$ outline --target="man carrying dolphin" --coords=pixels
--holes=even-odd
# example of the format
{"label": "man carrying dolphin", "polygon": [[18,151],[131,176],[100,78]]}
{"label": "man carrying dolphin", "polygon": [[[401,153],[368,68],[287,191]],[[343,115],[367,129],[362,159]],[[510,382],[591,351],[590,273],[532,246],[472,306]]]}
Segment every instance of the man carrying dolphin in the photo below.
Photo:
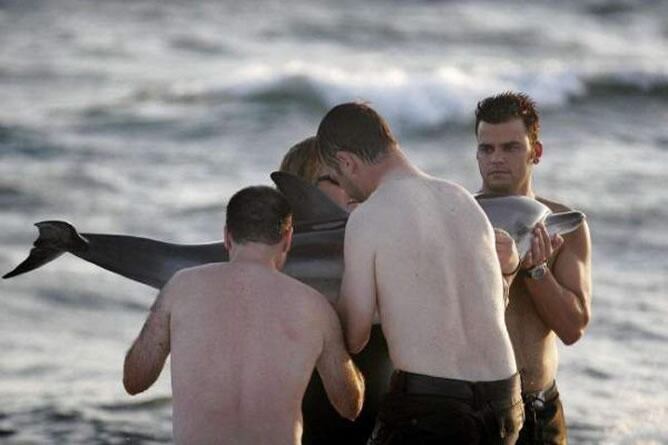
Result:
{"label": "man carrying dolphin", "polygon": [[317,135],[320,155],[334,178],[352,198],[362,202],[347,220],[344,247],[344,270],[340,298],[337,304],[349,350],[355,354],[365,347],[377,311],[387,341],[391,359],[395,368],[389,393],[383,401],[370,444],[456,443],[515,443],[523,418],[519,379],[511,345],[504,321],[503,279],[494,244],[495,236],[491,225],[471,194],[453,183],[431,177],[418,170],[404,155],[382,117],[365,104],[347,103],[332,108],[321,121]]}
{"label": "man carrying dolphin", "polygon": [[[567,235],[550,237],[542,223],[535,227],[531,248],[520,266],[520,271],[511,285],[506,320],[522,382],[522,393],[525,405],[526,419],[518,443],[525,444],[567,444],[565,419],[555,382],[558,360],[556,337],[569,346],[582,336],[590,318],[591,304],[591,246],[588,227],[585,221],[578,229]],[[565,205],[536,196],[532,179],[533,169],[540,161],[544,148],[539,139],[539,118],[534,103],[527,95],[508,92],[482,100],[477,104],[475,127],[477,142],[477,160],[481,176],[483,193],[503,195],[520,195],[535,199],[557,212],[568,210]]]}

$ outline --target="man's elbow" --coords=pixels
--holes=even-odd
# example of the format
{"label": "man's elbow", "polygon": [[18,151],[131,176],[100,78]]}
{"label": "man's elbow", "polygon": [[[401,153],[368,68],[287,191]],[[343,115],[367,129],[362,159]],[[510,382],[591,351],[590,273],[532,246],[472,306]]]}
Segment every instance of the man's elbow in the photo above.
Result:
{"label": "man's elbow", "polygon": [[125,389],[128,394],[133,396],[138,394],[146,390],[146,388],[138,384],[137,381],[126,376],[124,376],[123,381],[123,385]]}
{"label": "man's elbow", "polygon": [[364,349],[368,342],[370,336],[370,332],[360,333],[349,332],[347,338],[347,347],[348,351],[352,354],[358,354]]}
{"label": "man's elbow", "polygon": [[151,384],[146,384],[145,379],[140,378],[142,374],[139,369],[133,366],[129,359],[126,359],[123,370],[123,385],[126,391],[130,395],[135,395],[140,393],[146,390]]}
{"label": "man's elbow", "polygon": [[349,341],[348,344],[348,351],[352,354],[357,354],[361,352],[364,348],[366,345],[366,341],[360,341],[362,340],[354,341]]}
{"label": "man's elbow", "polygon": [[569,346],[575,343],[582,338],[590,320],[590,314],[588,310],[585,310],[578,321],[579,322],[557,334],[565,345]]}
{"label": "man's elbow", "polygon": [[361,412],[363,406],[364,396],[364,389],[363,385],[358,385],[357,390],[345,397],[345,400],[341,400],[337,403],[337,407],[340,415],[348,420],[353,421],[358,417]]}
{"label": "man's elbow", "polygon": [[364,398],[363,393],[359,393],[359,395],[355,397],[352,401],[348,415],[346,417],[348,420],[353,421],[359,416],[362,410],[363,406],[363,402]]}
{"label": "man's elbow", "polygon": [[584,333],[584,329],[573,329],[560,333],[559,336],[561,340],[565,345],[569,346],[575,343],[582,337]]}

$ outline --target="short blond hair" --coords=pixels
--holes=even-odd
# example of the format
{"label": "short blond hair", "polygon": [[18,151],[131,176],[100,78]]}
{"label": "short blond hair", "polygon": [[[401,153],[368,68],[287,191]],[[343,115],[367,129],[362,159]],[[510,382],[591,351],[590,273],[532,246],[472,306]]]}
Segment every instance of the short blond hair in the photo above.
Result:
{"label": "short blond hair", "polygon": [[303,179],[309,183],[316,184],[321,165],[316,146],[316,139],[314,136],[305,139],[290,148],[283,158],[279,170],[285,172],[293,174]]}

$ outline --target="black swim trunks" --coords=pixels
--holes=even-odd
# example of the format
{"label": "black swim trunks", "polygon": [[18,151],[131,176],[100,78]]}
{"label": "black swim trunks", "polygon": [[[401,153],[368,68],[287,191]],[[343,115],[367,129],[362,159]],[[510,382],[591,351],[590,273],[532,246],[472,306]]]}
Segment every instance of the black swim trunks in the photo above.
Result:
{"label": "black swim trunks", "polygon": [[546,390],[534,392],[526,392],[522,394],[524,402],[525,412],[526,419],[517,444],[522,445],[567,445],[567,431],[563,409],[555,382]]}
{"label": "black swim trunks", "polygon": [[368,445],[431,444],[513,444],[516,440],[524,418],[519,374],[516,374],[507,379],[489,382],[472,382],[434,377],[401,371],[397,371],[393,374],[389,392],[382,402],[377,422],[372,436],[369,440]]}

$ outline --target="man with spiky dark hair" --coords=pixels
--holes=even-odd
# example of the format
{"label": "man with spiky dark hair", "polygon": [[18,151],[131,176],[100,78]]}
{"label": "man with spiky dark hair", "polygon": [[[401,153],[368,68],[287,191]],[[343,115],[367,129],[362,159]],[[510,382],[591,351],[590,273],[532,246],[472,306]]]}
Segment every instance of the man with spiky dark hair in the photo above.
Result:
{"label": "man with spiky dark hair", "polygon": [[[521,377],[526,419],[518,444],[566,444],[567,440],[565,420],[555,381],[558,366],[557,337],[569,346],[581,337],[590,319],[591,303],[591,247],[589,231],[586,222],[574,232],[564,236],[549,236],[544,225],[535,226],[531,249],[521,263],[510,289],[509,304],[506,310],[506,320]],[[535,199],[557,212],[569,210],[565,205],[537,196],[533,187],[533,170],[540,161],[544,150],[539,138],[539,118],[535,104],[530,97],[522,93],[506,92],[480,101],[475,112],[475,129],[477,140],[477,160],[482,180],[482,192],[503,195],[520,195]],[[505,273],[513,275],[512,266]]]}
{"label": "man with spiky dark hair", "polygon": [[174,436],[176,443],[253,444],[300,444],[302,429],[301,401],[314,368],[318,370],[330,401],[341,415],[352,421],[361,410],[364,387],[362,378],[345,349],[340,325],[335,312],[324,296],[302,283],[281,273],[291,242],[292,233],[291,210],[286,198],[270,187],[259,186],[243,189],[229,200],[224,240],[231,260],[227,263],[214,263],[180,271],[162,289],[140,334],[126,356],[123,383],[131,395],[144,391],[158,378],[167,356],[171,352]]}

